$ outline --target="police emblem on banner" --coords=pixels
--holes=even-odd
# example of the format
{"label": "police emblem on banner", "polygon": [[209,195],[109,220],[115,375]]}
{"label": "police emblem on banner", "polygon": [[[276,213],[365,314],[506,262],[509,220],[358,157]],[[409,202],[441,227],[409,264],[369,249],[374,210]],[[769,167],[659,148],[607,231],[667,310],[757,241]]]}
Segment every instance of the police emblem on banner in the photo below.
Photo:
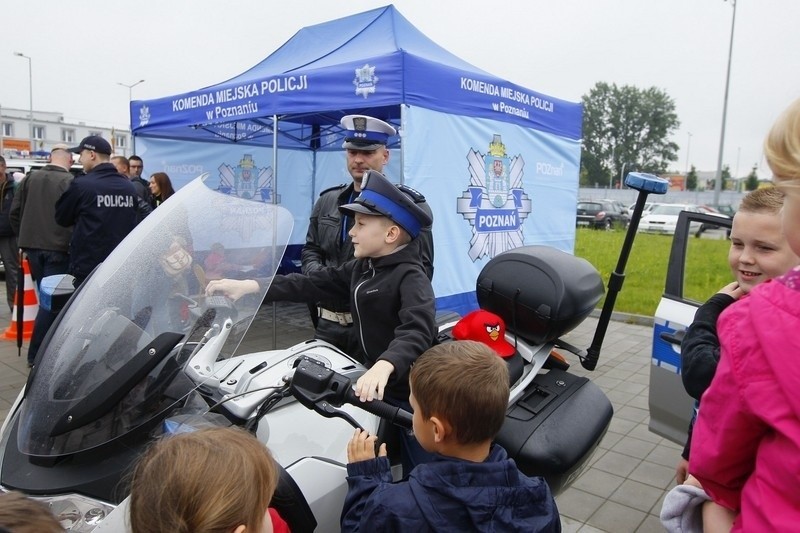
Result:
{"label": "police emblem on banner", "polygon": [[273,202],[273,172],[271,167],[258,168],[251,154],[245,154],[236,167],[224,163],[218,168],[220,180],[218,190],[226,194],[237,196],[242,198],[265,202]]}
{"label": "police emblem on banner", "polygon": [[532,209],[530,199],[523,189],[523,172],[524,162],[520,154],[512,158],[508,156],[500,135],[495,134],[486,154],[482,155],[472,148],[467,155],[470,178],[470,185],[457,200],[457,211],[472,225],[472,234],[468,255],[474,261],[487,256],[491,259],[500,253],[524,245],[522,225]]}
{"label": "police emblem on banner", "polygon": [[144,104],[139,110],[139,123],[140,127],[148,125],[151,115],[150,114],[149,107]]}
{"label": "police emblem on banner", "polygon": [[353,83],[355,86],[355,95],[363,95],[366,100],[369,94],[376,92],[376,86],[379,79],[375,74],[376,67],[370,67],[367,63],[363,67],[355,69],[355,76]]}

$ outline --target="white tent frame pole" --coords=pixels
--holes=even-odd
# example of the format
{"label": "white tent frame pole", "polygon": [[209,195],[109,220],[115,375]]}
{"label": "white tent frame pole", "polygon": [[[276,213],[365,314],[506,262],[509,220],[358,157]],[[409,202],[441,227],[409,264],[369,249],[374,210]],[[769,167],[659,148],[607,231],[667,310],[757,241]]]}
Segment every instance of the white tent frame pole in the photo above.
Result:
{"label": "white tent frame pole", "polygon": [[[278,186],[278,115],[272,115],[273,125],[273,144],[272,149],[273,161],[272,165],[273,171],[273,185],[272,204],[277,206]],[[272,309],[273,315],[272,322],[272,350],[277,349],[277,302],[272,302]],[[276,247],[277,243],[273,241],[273,251]],[[277,238],[274,231],[273,233],[273,239]]]}
{"label": "white tent frame pole", "polygon": [[404,173],[405,169],[404,161],[404,157],[405,149],[404,151],[406,128],[405,129],[406,119],[406,113],[407,105],[402,103],[400,105],[400,176],[400,183],[405,185],[405,177]]}

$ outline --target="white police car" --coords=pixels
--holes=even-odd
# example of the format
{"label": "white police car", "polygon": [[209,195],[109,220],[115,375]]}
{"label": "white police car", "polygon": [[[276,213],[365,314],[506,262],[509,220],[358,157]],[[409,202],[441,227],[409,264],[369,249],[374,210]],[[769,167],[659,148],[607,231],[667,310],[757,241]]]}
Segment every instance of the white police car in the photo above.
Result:
{"label": "white police car", "polygon": [[[732,221],[708,214],[686,211],[682,211],[678,217],[669,260],[664,292],[655,314],[650,372],[649,403],[650,418],[649,425],[650,431],[682,445],[685,443],[689,421],[693,410],[694,401],[685,391],[681,377],[680,343],[699,306],[723,285],[711,287],[708,282],[687,283],[693,278],[707,275],[710,264],[727,271],[727,247],[710,255],[691,230],[703,223],[713,224],[716,229],[705,232],[702,238],[716,238],[724,240]],[[687,262],[702,266],[699,268],[686,268]],[[702,292],[696,289],[688,290],[689,286],[695,287],[702,286]]]}
{"label": "white police car", "polygon": [[[26,177],[31,172],[42,168],[48,164],[48,161],[43,159],[7,159],[7,172],[10,174],[19,173]],[[82,164],[74,163],[69,170],[75,177],[84,174]]]}

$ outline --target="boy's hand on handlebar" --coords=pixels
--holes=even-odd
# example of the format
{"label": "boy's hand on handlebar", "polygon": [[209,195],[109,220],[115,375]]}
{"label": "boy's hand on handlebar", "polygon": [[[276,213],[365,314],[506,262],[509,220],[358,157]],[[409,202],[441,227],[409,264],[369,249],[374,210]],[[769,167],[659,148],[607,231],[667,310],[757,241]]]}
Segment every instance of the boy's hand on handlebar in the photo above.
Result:
{"label": "boy's hand on handlebar", "polygon": [[220,293],[235,301],[245,295],[259,291],[259,284],[254,280],[243,280],[221,279],[219,280],[212,280],[208,282],[205,291],[207,295],[211,295]]}
{"label": "boy's hand on handlebar", "polygon": [[355,393],[362,402],[371,401],[374,399],[382,400],[385,387],[391,374],[394,370],[393,364],[385,360],[379,360],[366,372],[356,381]]}
{"label": "boy's hand on handlebar", "polygon": [[[371,435],[366,431],[356,429],[354,435],[348,443],[347,449],[348,463],[353,463],[361,461],[373,459],[376,457],[375,450],[375,444],[377,440],[377,435]],[[386,443],[380,445],[378,453],[379,458],[387,456]]]}

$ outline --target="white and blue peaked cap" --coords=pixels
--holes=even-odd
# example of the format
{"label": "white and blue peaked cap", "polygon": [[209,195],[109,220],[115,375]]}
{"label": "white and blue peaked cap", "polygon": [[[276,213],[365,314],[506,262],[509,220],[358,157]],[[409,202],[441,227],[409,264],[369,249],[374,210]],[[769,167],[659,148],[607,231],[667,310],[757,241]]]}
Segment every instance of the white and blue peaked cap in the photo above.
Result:
{"label": "white and blue peaked cap", "polygon": [[341,119],[340,124],[344,129],[345,140],[342,148],[371,151],[387,145],[390,137],[397,134],[396,129],[391,125],[379,119],[363,115],[347,115]]}

